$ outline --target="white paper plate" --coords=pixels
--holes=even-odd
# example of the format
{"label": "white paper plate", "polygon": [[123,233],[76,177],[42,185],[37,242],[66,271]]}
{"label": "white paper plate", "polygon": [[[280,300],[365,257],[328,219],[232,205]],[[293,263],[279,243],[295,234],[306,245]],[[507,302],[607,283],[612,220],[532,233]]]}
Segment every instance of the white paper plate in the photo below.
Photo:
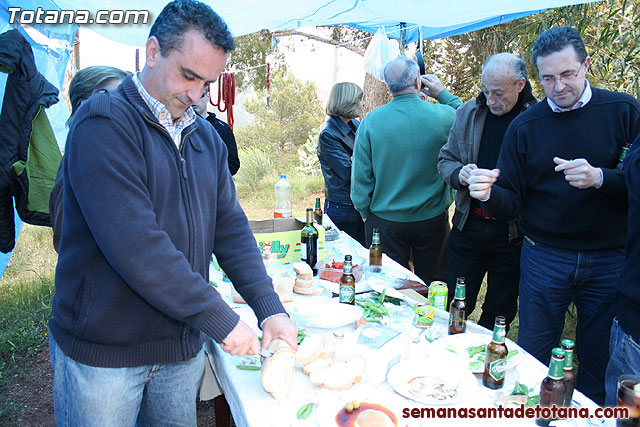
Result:
{"label": "white paper plate", "polygon": [[309,327],[322,328],[338,328],[356,322],[363,314],[362,308],[356,306],[347,304],[339,303],[338,298],[334,298],[331,302],[322,302],[291,307],[290,310],[297,324]]}
{"label": "white paper plate", "polygon": [[[412,400],[422,403],[432,405],[445,405],[458,403],[473,397],[478,387],[478,383],[475,376],[468,371],[460,370],[458,366],[454,364],[450,364],[443,360],[428,359],[427,363],[419,363],[414,359],[410,359],[399,362],[388,371],[387,380],[393,389],[398,393]],[[413,379],[420,377],[427,377],[426,384],[433,384],[441,380],[451,387],[455,387],[456,393],[454,396],[441,400],[434,397],[417,394],[411,391],[409,383]]]}
{"label": "white paper plate", "polygon": [[[474,373],[484,373],[484,353],[480,353],[477,359],[471,360],[466,348],[484,344],[489,344],[492,339],[492,335],[487,334],[469,333],[461,333],[463,334],[448,335],[436,340],[431,343],[428,351],[430,355],[441,357],[457,357],[468,366],[469,370]],[[506,369],[508,370],[514,367],[520,362],[524,350],[511,340],[506,338],[505,342],[509,352],[518,350],[508,359]],[[482,361],[476,366],[472,366],[474,360]]]}

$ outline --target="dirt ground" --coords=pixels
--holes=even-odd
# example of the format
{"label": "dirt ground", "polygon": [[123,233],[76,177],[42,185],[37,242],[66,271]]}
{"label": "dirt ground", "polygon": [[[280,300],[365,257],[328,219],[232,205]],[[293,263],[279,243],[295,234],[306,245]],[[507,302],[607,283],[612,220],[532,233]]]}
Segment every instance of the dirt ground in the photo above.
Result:
{"label": "dirt ground", "polygon": [[[49,360],[48,349],[45,348],[42,352],[25,363],[24,371],[29,373],[22,376],[17,376],[12,379],[8,388],[7,395],[12,397],[18,404],[17,413],[15,417],[9,421],[9,425],[35,427],[51,427],[55,426],[52,396],[53,371]],[[198,427],[216,427],[213,400],[205,402],[197,402]]]}

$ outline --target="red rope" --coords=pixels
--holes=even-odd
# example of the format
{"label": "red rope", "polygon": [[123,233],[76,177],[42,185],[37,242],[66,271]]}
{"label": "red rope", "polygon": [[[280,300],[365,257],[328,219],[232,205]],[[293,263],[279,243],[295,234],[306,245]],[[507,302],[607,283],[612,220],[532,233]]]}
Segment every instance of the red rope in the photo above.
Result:
{"label": "red rope", "polygon": [[266,98],[266,107],[269,108],[270,106],[270,63],[267,63],[267,82],[266,87],[267,91]]}
{"label": "red rope", "polygon": [[[218,79],[218,90],[217,101],[215,104],[213,101],[210,93],[210,102],[213,106],[217,107],[220,112],[227,112],[227,122],[232,129],[234,125],[233,109],[233,105],[235,102],[235,77],[234,73],[223,73]],[[222,101],[224,104],[224,109],[222,106]]]}

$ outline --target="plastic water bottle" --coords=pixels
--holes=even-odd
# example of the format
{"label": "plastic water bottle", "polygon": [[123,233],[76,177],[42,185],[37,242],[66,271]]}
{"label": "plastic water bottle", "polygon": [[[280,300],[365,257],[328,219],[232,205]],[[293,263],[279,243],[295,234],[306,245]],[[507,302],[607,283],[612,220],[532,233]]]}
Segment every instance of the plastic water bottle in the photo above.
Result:
{"label": "plastic water bottle", "polygon": [[292,218],[292,204],[291,200],[292,188],[291,184],[287,181],[286,174],[280,174],[280,180],[275,184],[274,189],[276,198],[274,206],[274,218]]}

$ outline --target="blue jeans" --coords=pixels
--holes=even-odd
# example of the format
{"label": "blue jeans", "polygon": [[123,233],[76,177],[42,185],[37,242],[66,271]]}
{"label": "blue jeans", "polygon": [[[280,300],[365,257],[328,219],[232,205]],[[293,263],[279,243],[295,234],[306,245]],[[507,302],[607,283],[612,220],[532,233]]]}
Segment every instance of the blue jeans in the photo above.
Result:
{"label": "blue jeans", "polygon": [[576,251],[554,248],[536,242],[525,236],[521,253],[521,271],[519,289],[520,303],[518,344],[544,364],[549,365],[551,348],[559,346],[566,310],[572,300],[576,305],[578,316],[576,343],[576,354],[580,363],[575,387],[601,406],[605,401],[604,378],[608,360],[609,334],[615,311],[617,281],[624,265],[624,252],[620,249],[589,251]]}
{"label": "blue jeans", "polygon": [[345,232],[357,241],[364,247],[368,247],[365,240],[365,225],[363,220],[358,211],[351,205],[329,201],[325,198],[324,213],[329,216],[338,229]]}
{"label": "blue jeans", "polygon": [[615,406],[617,402],[616,397],[617,379],[620,375],[629,374],[640,375],[640,343],[637,342],[620,327],[617,319],[614,319],[611,329],[610,342],[609,346],[610,350],[609,355],[610,357],[606,372],[605,379],[606,399],[605,406]]}
{"label": "blue jeans", "polygon": [[53,396],[56,425],[85,427],[100,426],[126,427],[131,426],[178,426],[193,427],[197,426],[196,409],[196,397],[204,370],[204,349],[189,361],[162,365],[156,365],[122,368],[111,368],[93,367],[79,363],[65,355],[49,332],[49,344],[50,358],[54,371]]}

